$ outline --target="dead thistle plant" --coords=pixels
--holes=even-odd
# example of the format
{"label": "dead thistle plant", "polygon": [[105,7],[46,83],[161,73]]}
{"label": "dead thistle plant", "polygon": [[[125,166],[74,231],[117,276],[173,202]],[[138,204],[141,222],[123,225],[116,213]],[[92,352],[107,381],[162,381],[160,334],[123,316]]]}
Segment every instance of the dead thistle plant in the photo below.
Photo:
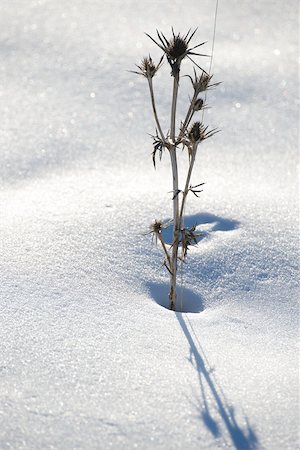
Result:
{"label": "dead thistle plant", "polygon": [[[161,244],[165,257],[164,264],[170,275],[170,288],[169,293],[170,309],[176,310],[176,284],[178,260],[185,261],[189,247],[198,243],[199,234],[196,230],[196,226],[189,228],[185,227],[183,217],[186,201],[189,191],[198,197],[203,183],[192,186],[190,183],[199,144],[215,134],[218,129],[210,129],[202,123],[204,110],[206,106],[201,94],[218,85],[220,83],[212,83],[212,75],[207,73],[194,59],[196,57],[209,56],[194,51],[206,43],[203,42],[190,48],[190,43],[197,30],[189,30],[185,35],[175,34],[173,27],[171,39],[167,39],[163,33],[158,31],[156,39],[145,33],[163,52],[158,64],[154,63],[150,55],[142,60],[141,64],[137,65],[138,71],[133,72],[146,78],[148,83],[153,114],[156,127],[156,133],[153,137],[153,149],[152,156],[154,167],[156,169],[156,157],[159,153],[160,160],[165,149],[170,155],[172,172],[173,194],[173,236],[172,243],[169,247],[164,240],[162,231],[165,226],[162,222],[156,220],[150,227],[150,231]],[[153,78],[161,67],[164,59],[166,59],[171,68],[171,76],[173,80],[173,88],[170,118],[170,128],[167,134],[163,132],[157,112],[153,83]],[[178,132],[176,132],[176,112],[180,78],[181,64],[185,58],[189,60],[193,66],[193,76],[187,75],[191,81],[193,93],[191,97],[185,118],[181,122]],[[179,188],[179,182],[177,158],[177,151],[180,145],[188,154],[189,164],[183,189]],[[192,119],[199,111],[202,115],[202,120],[197,120],[191,124]]]}

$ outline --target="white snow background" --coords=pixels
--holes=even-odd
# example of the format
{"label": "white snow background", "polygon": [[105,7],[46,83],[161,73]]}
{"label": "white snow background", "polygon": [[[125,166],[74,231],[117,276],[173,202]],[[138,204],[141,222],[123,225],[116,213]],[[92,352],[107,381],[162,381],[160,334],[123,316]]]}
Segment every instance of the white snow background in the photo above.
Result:
{"label": "white snow background", "polygon": [[[159,305],[167,291],[168,275],[161,266],[164,257],[146,233],[153,219],[168,219],[172,215],[170,162],[167,153],[154,171],[151,158],[152,145],[150,136],[154,131],[146,80],[129,72],[149,52],[157,62],[161,52],[143,33],[155,34],[156,27],[169,36],[172,30],[185,32],[191,27],[199,27],[193,43],[209,41],[201,50],[211,52],[215,2],[207,0],[110,0],[2,0],[0,7],[0,103],[1,201],[0,449],[257,449],[292,450],[299,448],[298,344],[298,215],[297,180],[299,100],[298,91],[298,1],[220,0],[219,5],[213,71],[221,85],[209,94],[205,123],[223,130],[200,146],[192,182],[206,182],[201,198],[190,197],[186,208],[187,220],[206,232],[205,238],[190,252],[182,281],[183,313],[174,313]],[[165,130],[169,127],[171,80],[166,62],[154,81],[159,111]],[[177,120],[185,113],[191,83],[182,78]],[[209,58],[197,59],[208,69]],[[182,74],[190,72],[190,64],[183,65]]]}

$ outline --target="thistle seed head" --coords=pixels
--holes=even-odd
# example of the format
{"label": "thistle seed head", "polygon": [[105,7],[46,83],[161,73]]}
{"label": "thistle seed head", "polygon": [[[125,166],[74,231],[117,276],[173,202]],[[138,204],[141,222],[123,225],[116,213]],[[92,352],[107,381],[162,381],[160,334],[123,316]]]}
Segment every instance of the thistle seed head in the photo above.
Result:
{"label": "thistle seed head", "polygon": [[137,65],[139,72],[134,71],[132,72],[143,76],[147,78],[148,79],[152,79],[155,75],[160,67],[161,67],[163,59],[163,57],[162,57],[157,65],[155,65],[150,55],[148,57],[144,57],[140,65]]}
{"label": "thistle seed head", "polygon": [[194,68],[194,80],[192,77],[188,75],[190,79],[194,89],[196,96],[200,93],[215,87],[221,83],[211,83],[211,80],[213,76],[208,74],[204,71],[203,70],[200,76],[198,76]]}
{"label": "thistle seed head", "polygon": [[181,242],[183,253],[183,258],[185,259],[190,246],[198,245],[198,241],[202,234],[197,232],[196,229],[196,225],[195,225],[189,228],[182,228],[181,231]]}
{"label": "thistle seed head", "polygon": [[191,142],[195,143],[201,140],[202,130],[203,125],[199,122],[195,122],[191,127],[188,133],[188,136]]}
{"label": "thistle seed head", "polygon": [[181,57],[184,57],[188,49],[188,46],[187,41],[178,34],[178,35],[175,36],[169,41],[165,51],[168,56],[173,60],[175,60]]}
{"label": "thistle seed head", "polygon": [[202,109],[204,102],[202,98],[198,98],[200,99],[197,99],[194,105],[194,111],[200,111]]}
{"label": "thistle seed head", "polygon": [[206,139],[210,137],[219,131],[220,130],[214,129],[208,131],[208,127],[206,125],[206,127],[200,122],[194,122],[194,124],[193,124],[188,132],[188,138],[192,144],[197,144]]}
{"label": "thistle seed head", "polygon": [[180,33],[177,34],[176,35],[172,27],[172,36],[169,40],[165,37],[163,33],[157,30],[158,41],[157,41],[147,33],[146,34],[165,54],[170,65],[172,70],[171,74],[178,79],[179,75],[181,62],[183,58],[188,57],[193,63],[199,67],[191,58],[191,55],[200,56],[208,56],[194,52],[194,48],[195,49],[205,44],[205,41],[189,49],[189,44],[197,30],[197,27],[192,33],[190,29],[183,37]]}
{"label": "thistle seed head", "polygon": [[153,222],[150,226],[150,232],[154,234],[158,234],[161,233],[163,228],[165,228],[165,226],[162,221],[158,220],[155,219],[154,224]]}

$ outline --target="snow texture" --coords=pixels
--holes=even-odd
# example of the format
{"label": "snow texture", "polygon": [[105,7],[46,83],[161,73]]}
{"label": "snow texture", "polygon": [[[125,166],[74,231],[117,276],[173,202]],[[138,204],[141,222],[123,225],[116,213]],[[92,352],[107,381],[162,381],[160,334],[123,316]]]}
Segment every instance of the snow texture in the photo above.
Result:
{"label": "snow texture", "polygon": [[[152,166],[150,134],[154,132],[146,80],[129,72],[149,51],[157,62],[160,52],[143,32],[155,33],[156,27],[168,35],[172,25],[181,32],[199,26],[194,42],[208,41],[204,51],[211,52],[215,3],[208,0],[100,0],[2,0],[0,7],[0,145],[1,159],[0,224],[1,228],[0,405],[0,449],[180,449],[293,450],[298,448],[299,427],[298,360],[298,207],[297,184],[299,98],[298,93],[298,2],[220,0],[213,66],[216,81],[224,82],[207,97],[212,108],[205,114],[205,123],[223,130],[200,147],[192,182],[206,182],[201,198],[189,198],[186,211],[190,224],[196,223],[205,234],[197,247],[192,249],[180,280],[180,308],[183,312],[174,313],[165,308],[168,276],[161,267],[163,255],[146,233],[152,220],[171,218],[171,174],[167,153],[155,172]],[[171,88],[168,68],[166,63],[154,81],[163,127],[168,128]],[[187,77],[181,81],[178,118],[184,114],[190,86]],[[200,61],[208,69],[209,58]]]}

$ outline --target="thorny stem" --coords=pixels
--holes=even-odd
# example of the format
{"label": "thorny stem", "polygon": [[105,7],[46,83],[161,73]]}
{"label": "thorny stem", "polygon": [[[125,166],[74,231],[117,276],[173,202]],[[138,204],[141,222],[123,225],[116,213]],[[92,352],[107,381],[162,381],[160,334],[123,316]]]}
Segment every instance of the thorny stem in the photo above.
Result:
{"label": "thorny stem", "polygon": [[[170,305],[170,309],[175,310],[176,306],[176,285],[177,263],[178,248],[179,244],[180,224],[179,215],[178,213],[179,209],[179,205],[178,194],[173,199],[173,241],[170,270],[171,268],[170,289],[169,295]],[[175,136],[176,116],[177,97],[178,95],[179,81],[178,77],[174,76],[171,115],[170,137],[172,144],[170,148],[170,155],[172,167],[173,185],[173,191],[174,193],[178,191],[178,172],[176,152]]]}
{"label": "thorny stem", "polygon": [[148,78],[148,81],[150,93],[152,107],[155,120],[157,128],[159,132],[161,138],[164,143],[165,143],[165,137],[162,131],[160,123],[158,117],[155,102],[153,87],[152,78]]}

